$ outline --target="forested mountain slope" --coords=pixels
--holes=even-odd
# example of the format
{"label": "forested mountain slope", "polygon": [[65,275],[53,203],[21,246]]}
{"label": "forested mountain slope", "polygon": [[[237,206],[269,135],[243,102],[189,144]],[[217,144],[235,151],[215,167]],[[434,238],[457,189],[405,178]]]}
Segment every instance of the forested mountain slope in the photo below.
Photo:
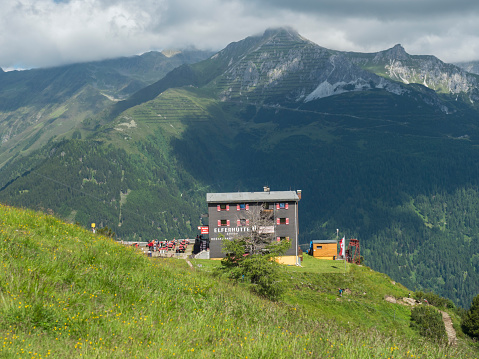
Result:
{"label": "forested mountain slope", "polygon": [[101,119],[94,117],[117,101],[126,98],[142,88],[160,79],[167,73],[181,64],[196,62],[210,56],[209,52],[194,50],[187,50],[165,55],[159,52],[149,52],[142,55],[87,63],[82,63],[51,68],[36,69],[21,71],[0,72],[0,168],[10,159],[40,147],[52,138],[65,136],[78,138],[87,135],[100,126]]}

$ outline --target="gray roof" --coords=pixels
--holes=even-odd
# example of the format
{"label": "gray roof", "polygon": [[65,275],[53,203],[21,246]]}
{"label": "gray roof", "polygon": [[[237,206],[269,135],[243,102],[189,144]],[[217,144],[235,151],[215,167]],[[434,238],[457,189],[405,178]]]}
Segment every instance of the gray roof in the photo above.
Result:
{"label": "gray roof", "polygon": [[219,193],[207,193],[206,197],[207,203],[222,203],[255,202],[264,202],[287,201],[299,201],[299,197],[295,191],[271,191],[267,192],[263,191],[261,192],[241,192]]}
{"label": "gray roof", "polygon": [[334,243],[338,243],[338,241],[336,240],[312,240],[312,243],[315,244],[323,244]]}

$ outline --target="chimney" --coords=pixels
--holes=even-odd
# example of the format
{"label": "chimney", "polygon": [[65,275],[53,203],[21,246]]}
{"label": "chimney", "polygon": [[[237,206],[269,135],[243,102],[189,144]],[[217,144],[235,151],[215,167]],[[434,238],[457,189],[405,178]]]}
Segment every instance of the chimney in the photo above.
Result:
{"label": "chimney", "polygon": [[270,192],[270,188],[268,186],[264,186],[263,188],[264,192]]}
{"label": "chimney", "polygon": [[299,198],[299,200],[301,200],[301,196],[302,190],[297,190],[297,194]]}

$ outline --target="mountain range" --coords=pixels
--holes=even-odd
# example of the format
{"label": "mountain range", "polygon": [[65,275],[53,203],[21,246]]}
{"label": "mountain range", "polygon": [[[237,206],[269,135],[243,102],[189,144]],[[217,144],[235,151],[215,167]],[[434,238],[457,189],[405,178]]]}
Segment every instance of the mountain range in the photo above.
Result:
{"label": "mountain range", "polygon": [[207,224],[205,193],[219,191],[256,191],[266,185],[273,190],[302,189],[303,196],[300,205],[300,242],[334,238],[338,235],[359,238],[366,264],[393,277],[408,287],[434,291],[464,306],[469,304],[479,288],[479,215],[478,120],[479,77],[468,64],[447,64],[432,56],[409,55],[401,45],[375,53],[355,53],[325,49],[288,28],[279,28],[235,42],[214,54],[194,51],[181,57],[150,53],[141,56],[46,69],[0,73],[0,202],[50,211],[67,220],[88,226],[92,223],[112,228],[119,238],[131,240],[196,236],[198,225]]}
{"label": "mountain range", "polygon": [[0,139],[1,143],[0,168],[9,158],[32,148],[38,148],[52,137],[62,136],[78,126],[81,121],[95,116],[113,103],[126,98],[142,88],[160,79],[167,73],[181,64],[197,62],[209,56],[210,52],[195,50],[184,50],[186,51],[149,52],[140,56],[69,65],[59,67],[22,71],[0,72]]}

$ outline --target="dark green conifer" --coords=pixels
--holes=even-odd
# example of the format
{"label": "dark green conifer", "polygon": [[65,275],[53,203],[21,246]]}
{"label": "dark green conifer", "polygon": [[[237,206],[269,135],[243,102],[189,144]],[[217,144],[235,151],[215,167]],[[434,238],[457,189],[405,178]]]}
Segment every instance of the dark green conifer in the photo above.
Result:
{"label": "dark green conifer", "polygon": [[461,325],[464,332],[472,337],[479,338],[479,295],[476,295],[473,299],[470,309],[468,310],[463,318]]}

